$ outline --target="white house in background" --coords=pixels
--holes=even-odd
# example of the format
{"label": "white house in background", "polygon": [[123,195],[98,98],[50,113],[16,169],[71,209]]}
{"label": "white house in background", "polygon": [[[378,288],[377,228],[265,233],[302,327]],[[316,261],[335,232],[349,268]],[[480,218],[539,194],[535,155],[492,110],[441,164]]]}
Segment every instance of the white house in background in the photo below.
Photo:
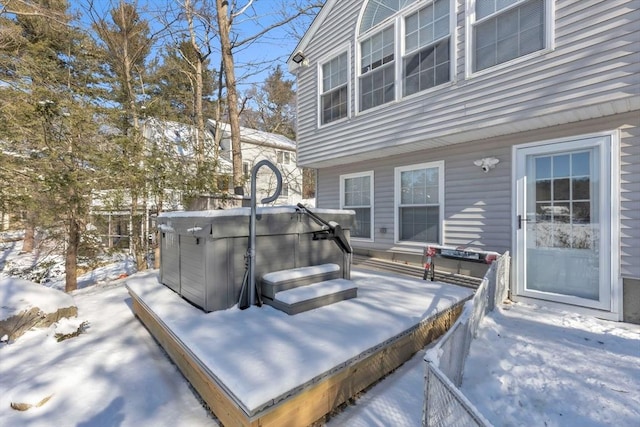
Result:
{"label": "white house in background", "polygon": [[[246,196],[250,195],[250,174],[253,166],[262,160],[268,160],[275,164],[281,172],[283,180],[282,190],[279,198],[271,204],[278,205],[295,204],[300,201],[302,192],[302,172],[296,163],[296,142],[281,135],[241,127],[240,132],[244,175],[245,179],[244,188]],[[193,150],[196,132],[194,127],[180,123],[149,120],[144,126],[143,133],[147,141],[175,153],[175,158],[193,162],[194,154]],[[217,156],[220,177],[218,181],[218,187],[229,194],[233,193],[232,175],[233,171],[230,125],[220,122],[218,127],[215,120],[206,120],[207,133],[205,140],[205,157]],[[257,197],[261,199],[273,194],[276,184],[275,177],[269,168],[260,169],[257,179]],[[218,148],[214,146],[214,136],[216,132],[222,132]]]}
{"label": "white house in background", "polygon": [[[265,132],[241,126],[240,130],[243,164],[243,171],[245,178],[245,195],[250,195],[250,174],[253,167],[262,160],[269,160],[281,171],[283,182],[280,196],[274,205],[290,205],[299,203],[302,198],[302,169],[297,166],[296,157],[297,146],[296,142],[282,135]],[[219,154],[222,159],[231,162],[232,154],[230,124],[208,120],[206,125],[211,133],[215,134],[217,127],[223,133],[219,149]],[[257,176],[257,190],[258,200],[273,194],[276,184],[275,177],[269,168],[261,168]]]}
{"label": "white house in background", "polygon": [[352,243],[357,252],[388,258],[419,257],[427,243],[510,252],[513,258],[511,292],[513,299],[557,304],[604,318],[640,323],[640,70],[640,13],[638,0],[328,0],[288,60],[289,69],[298,76],[298,165],[317,169],[316,205],[321,208],[348,208],[357,211],[357,226],[351,231]]}
{"label": "white house in background", "polygon": [[[296,143],[290,139],[280,135],[255,130],[242,127],[241,134],[243,168],[245,179],[245,197],[250,195],[250,172],[253,165],[266,158],[276,165],[282,174],[283,184],[280,196],[272,205],[289,205],[298,203],[301,199],[302,187],[302,171],[296,164]],[[163,190],[162,210],[209,209],[224,207],[241,206],[244,202],[233,195],[232,177],[233,173],[232,156],[229,125],[221,122],[220,130],[223,134],[218,148],[214,146],[214,135],[217,130],[215,121],[209,119],[206,124],[207,132],[205,139],[205,156],[214,157],[217,151],[218,165],[218,189],[225,189],[214,197],[204,197],[195,201],[192,206],[184,206],[182,192],[168,188]],[[94,193],[92,200],[92,224],[109,247],[129,247],[130,229],[134,226],[131,221],[131,199],[127,191],[121,190],[108,190]],[[175,163],[164,166],[178,173],[183,168],[193,167],[194,161],[194,144],[196,140],[196,128],[182,123],[149,119],[143,123],[142,131],[150,154],[152,145],[170,155]],[[141,235],[147,235],[149,230],[154,230],[153,219],[158,210],[156,198],[151,194],[144,200],[139,200],[140,212],[146,219],[142,225]],[[275,177],[269,168],[261,168],[257,177],[257,188],[258,204],[261,199],[273,194],[276,187]]]}

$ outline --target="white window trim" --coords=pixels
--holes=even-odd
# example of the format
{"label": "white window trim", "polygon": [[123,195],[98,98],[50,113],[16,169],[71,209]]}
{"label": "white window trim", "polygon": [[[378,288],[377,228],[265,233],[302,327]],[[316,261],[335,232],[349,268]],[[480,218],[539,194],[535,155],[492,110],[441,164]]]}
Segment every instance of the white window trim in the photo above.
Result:
{"label": "white window trim", "polygon": [[[397,14],[386,19],[375,27],[360,35],[356,35],[355,48],[357,52],[354,69],[354,77],[355,111],[356,116],[385,108],[385,106],[391,105],[397,102],[399,94],[398,90],[399,84],[398,75],[399,71],[398,66],[398,52],[397,41],[401,30],[399,21],[401,14]],[[360,110],[361,106],[360,92],[359,87],[360,78],[362,74],[360,70],[362,54],[360,46],[361,42],[366,39],[371,37],[389,27],[389,23],[392,23],[394,31],[394,98],[392,101],[375,106],[363,111]]]}
{"label": "white window trim", "polygon": [[[355,109],[354,116],[368,114],[385,108],[396,103],[422,95],[429,92],[453,85],[456,81],[457,23],[456,21],[458,9],[456,0],[449,0],[450,58],[450,82],[405,96],[403,96],[402,60],[406,54],[404,36],[405,31],[404,18],[436,0],[427,1],[420,1],[403,9],[379,23],[362,34],[357,34],[361,24],[366,4],[361,8],[356,25],[354,49],[355,48],[353,75],[354,89],[353,87]],[[394,65],[395,75],[394,84],[395,96],[394,100],[360,112],[361,103],[359,87],[361,54],[360,44],[362,40],[370,37],[383,29],[393,21],[395,32],[395,38]]]}
{"label": "white window trim", "polygon": [[[473,71],[473,25],[475,22],[475,4],[477,0],[466,0],[465,35],[465,78],[469,79],[481,76],[512,67],[520,63],[529,61],[533,58],[544,56],[555,49],[555,2],[551,0],[544,0],[545,14],[545,47],[542,49],[484,69],[476,72]],[[510,8],[518,7],[519,3],[508,7]]]}
{"label": "white window trim", "polygon": [[[456,20],[458,8],[458,2],[451,0],[449,11],[449,49],[450,81],[406,96],[402,95],[404,87],[399,87],[397,94],[400,100],[409,99],[444,88],[448,88],[454,85],[457,81],[457,72],[456,49],[458,37],[457,24]],[[403,76],[402,78],[403,69],[402,64],[407,54],[404,37],[402,37],[400,46],[401,58],[398,74],[401,86],[403,83]],[[405,26],[405,17],[425,6],[424,4],[420,3],[418,5],[407,9],[400,20],[401,30],[401,35],[404,35],[406,31]]]}
{"label": "white window trim", "polygon": [[[282,185],[281,192],[278,196],[279,199],[288,198],[289,198],[291,189],[289,183],[283,180]],[[284,194],[285,192],[286,190],[286,194]]]}
{"label": "white window trim", "polygon": [[340,209],[350,209],[344,206],[345,180],[352,178],[358,178],[368,176],[370,179],[370,202],[369,207],[371,211],[370,214],[370,234],[371,238],[351,237],[351,240],[366,242],[374,242],[375,238],[374,231],[375,231],[374,208],[374,170],[369,171],[340,175],[339,180],[339,185]]}
{"label": "white window trim", "polygon": [[[317,62],[317,92],[316,96],[317,114],[317,128],[321,128],[348,121],[351,117],[351,93],[353,77],[352,68],[352,63],[351,44],[343,45],[331,51]],[[347,56],[347,113],[346,117],[326,123],[322,124],[322,115],[321,106],[323,91],[322,93],[323,74],[322,69],[323,65],[346,52]]]}
{"label": "white window trim", "polygon": [[[294,153],[293,151],[284,149],[276,149],[276,162],[278,165],[287,166],[293,165],[295,164]],[[280,153],[282,153],[282,162],[279,162],[278,159]],[[285,157],[287,157],[287,154],[289,158],[288,161],[285,161]]]}
{"label": "white window trim", "polygon": [[[423,247],[428,243],[441,245],[444,240],[444,224],[445,188],[444,189],[445,181],[444,177],[445,171],[445,162],[442,160],[432,162],[409,165],[394,168],[394,240],[395,244],[401,244],[409,246],[414,246]],[[399,240],[399,215],[401,187],[401,173],[407,171],[419,169],[435,168],[439,168],[438,179],[439,215],[439,234],[437,242],[416,242]]]}

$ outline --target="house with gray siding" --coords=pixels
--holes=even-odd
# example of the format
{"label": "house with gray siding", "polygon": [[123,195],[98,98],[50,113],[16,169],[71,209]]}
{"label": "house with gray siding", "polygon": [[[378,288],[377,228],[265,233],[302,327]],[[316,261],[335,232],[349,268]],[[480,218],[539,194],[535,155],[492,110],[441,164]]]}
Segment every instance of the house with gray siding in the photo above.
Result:
{"label": "house with gray siding", "polygon": [[609,319],[640,322],[640,48],[640,0],[327,0],[288,61],[289,70],[296,75],[298,92],[298,165],[317,169],[316,205],[321,208],[344,208],[356,210],[356,226],[350,231],[356,252],[391,259],[420,258],[427,244],[511,252],[511,294],[513,299],[559,306]]}

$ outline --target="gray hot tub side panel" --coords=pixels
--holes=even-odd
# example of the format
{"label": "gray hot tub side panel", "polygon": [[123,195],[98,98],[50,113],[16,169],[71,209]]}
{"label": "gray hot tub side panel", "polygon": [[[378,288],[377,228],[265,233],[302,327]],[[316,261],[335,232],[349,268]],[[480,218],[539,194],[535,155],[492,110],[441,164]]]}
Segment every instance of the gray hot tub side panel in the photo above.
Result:
{"label": "gray hot tub side panel", "polygon": [[[189,212],[158,217],[161,230],[161,257],[160,278],[162,282],[191,302],[207,311],[212,311],[230,308],[237,303],[246,267],[245,260],[249,237],[249,217],[245,214],[246,208],[227,210],[221,215],[198,212]],[[284,210],[280,208],[258,215],[256,223],[256,279],[270,272],[331,262],[340,265],[347,276],[351,266],[345,264],[349,262],[334,242],[327,240],[313,240],[313,232],[323,229],[306,215],[298,214],[295,209]],[[340,223],[348,237],[354,214],[347,211],[332,211],[332,215],[322,216],[326,220]],[[230,215],[228,211],[241,211],[239,216]]]}
{"label": "gray hot tub side panel", "polygon": [[206,239],[199,237],[181,235],[180,238],[180,249],[181,253],[180,262],[180,282],[181,286],[180,294],[193,303],[201,307],[206,307],[205,290],[205,286],[203,286],[206,280],[205,273],[205,255]]}
{"label": "gray hot tub side panel", "polygon": [[164,231],[160,233],[160,263],[161,267],[160,272],[160,281],[176,292],[180,293],[180,280],[179,257],[179,236],[177,233],[170,231]]}

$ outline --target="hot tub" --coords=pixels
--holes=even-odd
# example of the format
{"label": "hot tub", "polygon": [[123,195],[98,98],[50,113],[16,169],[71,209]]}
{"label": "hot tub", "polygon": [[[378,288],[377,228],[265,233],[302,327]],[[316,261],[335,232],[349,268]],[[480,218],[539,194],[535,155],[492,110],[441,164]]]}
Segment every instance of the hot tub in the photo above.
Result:
{"label": "hot tub", "polygon": [[[246,267],[246,257],[249,240],[250,208],[235,208],[224,210],[168,212],[159,215],[158,220],[160,239],[160,281],[193,304],[207,311],[223,310],[231,307],[238,302]],[[257,280],[267,273],[295,268],[332,263],[340,267],[343,278],[349,279],[351,256],[343,251],[335,241],[326,238],[327,227],[320,224],[299,208],[294,206],[256,208],[255,276]],[[339,224],[346,238],[350,237],[349,231],[354,222],[355,212],[346,210],[314,209],[313,213],[325,221]]]}

